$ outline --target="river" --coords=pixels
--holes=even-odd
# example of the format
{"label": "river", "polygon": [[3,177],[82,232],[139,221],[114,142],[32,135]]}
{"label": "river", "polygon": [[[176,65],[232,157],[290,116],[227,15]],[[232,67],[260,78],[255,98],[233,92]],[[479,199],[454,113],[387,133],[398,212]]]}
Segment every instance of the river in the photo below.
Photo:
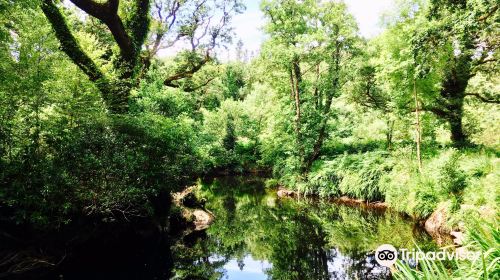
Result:
{"label": "river", "polygon": [[132,228],[118,230],[112,225],[86,233],[77,233],[86,237],[85,242],[65,241],[59,244],[50,244],[43,248],[39,247],[18,249],[2,254],[0,269],[20,259],[14,267],[20,273],[0,273],[0,279],[116,279],[210,279],[249,280],[270,279],[279,280],[354,279],[391,279],[390,269],[378,265],[374,257],[374,251],[380,244],[391,244],[397,248],[413,248],[417,246],[424,250],[436,249],[436,245],[428,235],[411,219],[389,210],[377,210],[364,207],[342,205],[324,200],[309,198],[278,198],[274,189],[265,189],[264,178],[252,176],[229,176],[200,180],[198,194],[205,199],[205,207],[215,215],[215,222],[205,230],[167,234],[141,225],[131,224]]}
{"label": "river", "polygon": [[173,248],[174,262],[173,273],[180,279],[227,279],[231,280],[288,279],[390,279],[390,270],[377,264],[373,251],[381,244],[391,244],[398,248],[416,248],[429,249],[435,246],[430,237],[413,220],[388,210],[384,211],[336,204],[328,201],[304,198],[298,199],[276,197],[276,190],[267,190],[264,186],[263,179],[247,177],[220,177],[207,180],[201,182],[200,194],[207,199],[206,208],[211,210],[216,217],[216,221],[204,232],[190,242],[179,243]]}

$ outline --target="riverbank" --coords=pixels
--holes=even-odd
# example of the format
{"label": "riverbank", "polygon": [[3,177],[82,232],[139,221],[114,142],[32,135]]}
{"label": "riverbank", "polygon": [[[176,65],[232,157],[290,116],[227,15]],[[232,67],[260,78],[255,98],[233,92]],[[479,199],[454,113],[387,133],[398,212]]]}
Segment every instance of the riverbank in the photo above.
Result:
{"label": "riverbank", "polygon": [[[80,279],[78,274],[94,279],[110,279],[118,277],[122,279],[134,279],[140,275],[169,278],[175,276],[182,280],[191,277],[207,277],[217,275],[222,268],[226,269],[229,279],[239,279],[232,271],[232,265],[242,263],[249,266],[262,263],[276,276],[290,271],[290,265],[305,265],[298,268],[300,274],[308,279],[329,275],[356,277],[374,273],[384,279],[390,276],[390,270],[379,268],[373,272],[364,268],[376,266],[372,251],[381,244],[389,243],[402,248],[413,248],[417,245],[426,250],[435,250],[437,246],[423,228],[423,224],[382,204],[344,198],[327,199],[312,195],[298,199],[285,199],[285,197],[298,196],[297,191],[290,191],[284,196],[285,189],[273,189],[266,187],[264,178],[252,176],[225,176],[200,179],[196,185],[174,194],[168,223],[161,227],[154,223],[140,225],[135,222],[124,227],[117,224],[109,224],[105,230],[96,230],[83,242],[60,241],[59,245],[47,245],[41,250],[35,246],[31,252],[24,250],[30,260],[39,260],[23,268],[32,270],[17,275],[25,279],[56,279],[60,273],[67,279]],[[347,269],[323,270],[326,263],[328,267],[336,263],[343,263]],[[58,250],[57,257],[48,258],[36,253],[37,249],[39,253]],[[262,269],[258,275],[272,275]],[[119,267],[127,263],[126,270]],[[353,263],[363,264],[354,268]],[[244,269],[239,273],[251,273]],[[200,259],[205,259],[202,263],[196,262]],[[8,254],[14,262],[13,254]]]}
{"label": "riverbank", "polygon": [[[426,231],[435,240],[437,244],[442,245],[454,244],[456,246],[460,246],[464,245],[463,239],[464,229],[452,230],[448,225],[448,216],[446,207],[440,207],[426,219],[421,220],[417,220],[417,223],[421,225]],[[351,198],[344,196],[337,198],[325,198],[328,202],[366,209],[378,211],[384,211],[391,207],[385,202],[369,202],[364,200]],[[280,198],[302,199],[300,197],[318,199],[318,200],[325,199],[315,195],[303,196],[297,191],[287,189],[283,187],[279,187],[276,192],[277,196]]]}
{"label": "riverbank", "polygon": [[404,148],[400,148],[390,152],[378,151],[350,154],[345,153],[339,155],[326,157],[315,162],[310,172],[305,175],[275,171],[275,179],[268,181],[267,186],[272,187],[284,186],[289,190],[304,196],[314,195],[325,198],[333,198],[353,202],[380,203],[396,211],[407,214],[419,220],[427,220],[438,208],[447,207],[446,225],[453,230],[463,229],[463,224],[470,218],[480,217],[491,222],[496,220],[498,191],[496,184],[500,179],[500,160],[494,151],[483,149],[457,150],[452,148],[427,151],[424,155],[422,172],[419,171],[411,154],[406,156]]}
{"label": "riverbank", "polygon": [[462,245],[462,236],[474,222],[479,219],[493,224],[497,223],[498,206],[496,202],[499,194],[496,184],[500,179],[500,162],[496,152],[486,149],[464,149],[459,151],[453,148],[424,150],[423,169],[421,173],[411,155],[405,154],[403,147],[394,147],[394,151],[368,151],[361,153],[347,153],[324,157],[315,162],[310,172],[303,176],[277,172],[280,176],[267,182],[268,187],[277,189],[278,196],[291,196],[295,197],[314,196],[332,201],[365,207],[377,206],[408,215],[420,223],[439,245],[455,243],[457,247]]}

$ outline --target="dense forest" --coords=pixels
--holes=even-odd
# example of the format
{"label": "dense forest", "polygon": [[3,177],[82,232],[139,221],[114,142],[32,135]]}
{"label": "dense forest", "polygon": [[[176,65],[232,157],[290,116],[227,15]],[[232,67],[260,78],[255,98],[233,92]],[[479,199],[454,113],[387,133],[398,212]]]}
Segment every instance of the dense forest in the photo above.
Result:
{"label": "dense forest", "polygon": [[[498,225],[500,166],[500,69],[498,61],[500,41],[500,16],[498,0],[421,0],[395,1],[395,9],[383,17],[384,32],[368,40],[360,35],[356,21],[342,1],[295,0],[263,0],[260,6],[265,19],[266,39],[258,53],[250,55],[243,43],[233,36],[232,19],[246,10],[241,0],[0,0],[0,228],[7,239],[17,231],[43,236],[61,234],[102,224],[137,224],[154,217],[171,215],[170,195],[196,183],[196,178],[225,174],[266,174],[266,189],[284,189],[298,197],[341,198],[380,204],[423,223],[437,214],[446,217],[437,232],[467,232],[473,246],[479,246],[485,252],[482,263],[463,263],[411,268],[400,263],[400,279],[449,279],[453,278],[495,279],[500,275]],[[226,52],[234,53],[234,59],[225,59]],[[9,264],[0,260],[0,271]],[[343,225],[330,222],[332,228]]]}

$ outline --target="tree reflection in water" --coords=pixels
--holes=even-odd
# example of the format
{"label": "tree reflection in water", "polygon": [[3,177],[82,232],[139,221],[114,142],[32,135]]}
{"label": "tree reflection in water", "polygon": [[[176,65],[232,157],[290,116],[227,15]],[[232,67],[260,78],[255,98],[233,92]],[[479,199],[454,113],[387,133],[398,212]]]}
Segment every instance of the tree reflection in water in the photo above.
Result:
{"label": "tree reflection in water", "polygon": [[278,199],[273,191],[266,191],[261,178],[223,177],[206,180],[201,183],[200,195],[207,199],[206,207],[216,215],[216,222],[202,234],[188,242],[184,242],[173,247],[175,279],[271,279],[275,280],[324,279],[383,279],[390,278],[390,270],[376,263],[373,252],[381,244],[389,243],[397,247],[412,248],[417,244],[421,247],[433,246],[430,238],[416,227],[414,222],[389,211],[382,213],[325,202],[302,199]]}

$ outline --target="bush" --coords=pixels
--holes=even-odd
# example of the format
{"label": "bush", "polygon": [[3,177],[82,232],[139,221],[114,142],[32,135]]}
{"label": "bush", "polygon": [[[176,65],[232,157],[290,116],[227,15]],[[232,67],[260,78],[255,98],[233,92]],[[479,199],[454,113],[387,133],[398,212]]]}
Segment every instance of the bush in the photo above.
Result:
{"label": "bush", "polygon": [[276,179],[267,179],[265,182],[265,187],[266,189],[270,189],[277,188],[279,185],[279,181]]}
{"label": "bush", "polygon": [[382,180],[386,194],[386,200],[390,206],[399,211],[404,212],[416,217],[425,218],[429,216],[440,202],[450,201],[452,215],[462,204],[482,205],[492,209],[496,209],[498,195],[492,195],[491,190],[496,188],[494,182],[500,173],[498,169],[493,163],[496,159],[495,155],[488,152],[472,150],[463,150],[459,151],[452,149],[428,151],[423,163],[424,169],[422,175],[417,171],[415,160],[405,156],[411,153],[401,149],[393,154],[395,165],[391,172],[385,174]]}
{"label": "bush", "polygon": [[160,192],[168,192],[179,187],[199,170],[196,154],[193,150],[191,123],[185,120],[174,120],[151,114],[142,114],[118,120],[103,119],[86,123],[74,128],[53,127],[51,131],[46,133],[43,144],[37,153],[30,152],[27,147],[20,147],[19,151],[27,151],[14,155],[8,163],[8,167],[0,171],[0,207],[12,210],[12,215],[2,216],[9,222],[32,224],[37,227],[57,228],[77,217],[88,215],[105,220],[127,219],[151,214],[152,208],[151,200]]}
{"label": "bush", "polygon": [[383,152],[369,152],[371,153],[349,155],[345,154],[330,161],[320,161],[315,163],[312,170],[308,175],[307,180],[303,186],[298,190],[307,194],[313,193],[322,196],[336,196],[345,195],[354,198],[370,201],[383,201],[385,197],[384,190],[381,188],[380,181],[384,173],[386,173],[393,167],[387,153]]}
{"label": "bush", "polygon": [[447,157],[444,163],[440,168],[439,172],[438,183],[441,189],[451,198],[452,204],[452,210],[454,211],[458,209],[463,201],[462,194],[467,185],[466,181],[467,177],[466,175],[460,168],[458,161],[460,157],[456,150],[452,149],[445,157]]}
{"label": "bush", "polygon": [[437,207],[439,200],[438,196],[431,184],[419,184],[420,187],[416,187],[415,200],[415,204],[413,208],[412,213],[415,217],[425,218],[431,215]]}

